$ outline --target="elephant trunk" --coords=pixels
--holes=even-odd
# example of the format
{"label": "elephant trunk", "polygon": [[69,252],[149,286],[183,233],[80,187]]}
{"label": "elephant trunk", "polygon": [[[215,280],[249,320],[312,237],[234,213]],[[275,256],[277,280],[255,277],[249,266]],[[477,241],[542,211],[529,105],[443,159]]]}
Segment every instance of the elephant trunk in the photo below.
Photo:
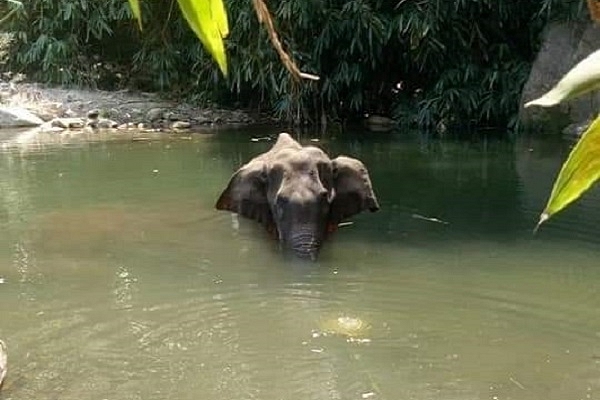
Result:
{"label": "elephant trunk", "polygon": [[291,233],[288,243],[289,247],[298,257],[312,260],[316,260],[322,242],[321,240],[313,229],[305,228],[306,229],[301,229]]}

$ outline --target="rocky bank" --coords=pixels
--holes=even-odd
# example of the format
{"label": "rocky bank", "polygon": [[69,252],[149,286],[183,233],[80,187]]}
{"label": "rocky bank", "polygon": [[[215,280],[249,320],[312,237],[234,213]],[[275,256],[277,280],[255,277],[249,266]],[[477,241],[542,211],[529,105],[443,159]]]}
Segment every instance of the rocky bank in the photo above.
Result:
{"label": "rocky bank", "polygon": [[200,108],[192,104],[166,99],[155,93],[134,92],[127,90],[110,92],[106,91],[52,87],[40,84],[19,82],[16,78],[6,77],[0,81],[0,129],[28,127],[34,127],[37,131],[46,133],[53,132],[59,133],[65,130],[85,130],[89,132],[101,129],[107,129],[117,131],[130,129],[168,132],[200,129],[221,126],[235,126],[252,124],[254,120],[246,113],[240,110],[229,110],[214,108]]}
{"label": "rocky bank", "polygon": [[525,130],[540,131],[551,133],[561,132],[578,136],[597,114],[600,109],[600,91],[594,91],[554,107],[548,108],[535,107],[523,108],[526,102],[541,96],[549,90],[572,68],[580,61],[597,49],[600,43],[600,25],[590,21],[571,21],[569,22],[558,22],[551,24],[545,29],[542,39],[542,46],[534,62],[527,82],[523,88],[520,111],[520,123]]}

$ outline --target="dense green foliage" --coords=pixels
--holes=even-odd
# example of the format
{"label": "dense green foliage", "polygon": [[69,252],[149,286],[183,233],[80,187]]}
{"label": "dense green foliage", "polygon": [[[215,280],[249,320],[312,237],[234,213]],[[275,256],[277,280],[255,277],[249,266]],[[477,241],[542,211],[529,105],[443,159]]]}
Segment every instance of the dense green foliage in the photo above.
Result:
{"label": "dense green foliage", "polygon": [[143,33],[138,32],[126,0],[24,0],[26,12],[12,19],[9,29],[17,33],[11,68],[26,71],[32,78],[63,83],[92,84],[104,88],[133,87],[192,95],[202,101],[215,101],[225,105],[239,105],[276,111],[280,116],[297,121],[317,122],[324,112],[328,118],[344,119],[371,113],[392,115],[402,122],[427,127],[459,125],[480,126],[509,126],[517,112],[520,93],[539,43],[539,34],[550,19],[569,18],[584,9],[585,3],[578,1],[550,0],[419,0],[337,0],[269,1],[281,40],[302,70],[322,76],[320,81],[295,84],[269,43],[266,33],[257,20],[250,0],[230,0],[226,2],[231,29],[228,41],[229,76],[224,78],[182,18],[174,0],[142,1],[145,23]]}

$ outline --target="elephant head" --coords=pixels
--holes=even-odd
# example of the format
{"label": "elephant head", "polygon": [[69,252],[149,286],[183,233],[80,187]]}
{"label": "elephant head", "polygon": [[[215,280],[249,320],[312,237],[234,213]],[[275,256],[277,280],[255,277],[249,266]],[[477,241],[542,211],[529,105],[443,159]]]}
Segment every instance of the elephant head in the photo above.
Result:
{"label": "elephant head", "polygon": [[265,226],[267,230],[276,234],[282,243],[300,257],[315,259],[322,244],[327,235],[335,230],[340,222],[344,219],[366,210],[374,212],[380,208],[373,190],[368,172],[362,161],[344,156],[340,156],[332,160],[321,149],[311,146],[303,147],[287,133],[281,133],[273,147],[268,151],[256,157],[236,171],[215,205],[217,209],[230,211],[257,221]]}

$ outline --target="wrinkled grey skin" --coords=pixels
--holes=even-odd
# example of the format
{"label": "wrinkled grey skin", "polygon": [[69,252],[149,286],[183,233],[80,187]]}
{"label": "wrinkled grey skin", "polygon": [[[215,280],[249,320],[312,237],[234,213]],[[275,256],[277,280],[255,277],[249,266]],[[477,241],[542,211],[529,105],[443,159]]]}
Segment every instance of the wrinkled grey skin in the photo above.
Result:
{"label": "wrinkled grey skin", "polygon": [[340,156],[332,160],[321,149],[311,146],[303,147],[287,133],[281,133],[273,147],[241,167],[232,177],[227,187],[221,195],[216,204],[217,209],[230,211],[257,221],[265,226],[267,230],[275,234],[283,245],[302,258],[315,259],[327,234],[333,232],[342,220],[365,210],[373,212],[379,210],[379,205],[373,190],[368,172],[361,161],[348,157]]}

